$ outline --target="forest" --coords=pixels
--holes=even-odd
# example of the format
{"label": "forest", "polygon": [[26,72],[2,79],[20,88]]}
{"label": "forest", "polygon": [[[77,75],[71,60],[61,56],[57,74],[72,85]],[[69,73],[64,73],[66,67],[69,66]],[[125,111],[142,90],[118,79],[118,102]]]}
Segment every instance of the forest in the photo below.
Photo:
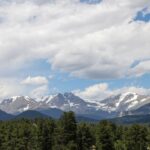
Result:
{"label": "forest", "polygon": [[117,125],[108,121],[101,121],[98,123],[92,123],[76,122],[75,116],[73,112],[65,112],[59,120],[55,120],[46,118],[36,119],[28,120],[30,119],[23,119],[7,121],[0,121],[0,150],[146,150],[150,149],[150,126],[146,125],[139,125],[135,124],[126,126],[127,125]]}

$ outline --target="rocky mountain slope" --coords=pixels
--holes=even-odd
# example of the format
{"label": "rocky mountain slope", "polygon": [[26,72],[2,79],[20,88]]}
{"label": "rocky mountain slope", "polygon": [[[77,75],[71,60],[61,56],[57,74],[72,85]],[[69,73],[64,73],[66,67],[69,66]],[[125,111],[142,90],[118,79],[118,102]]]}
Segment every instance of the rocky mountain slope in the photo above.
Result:
{"label": "rocky mountain slope", "polygon": [[42,102],[38,102],[35,100],[27,96],[15,96],[9,99],[4,99],[0,104],[0,110],[2,110],[8,113],[13,114],[14,114],[22,112],[29,110],[35,110],[40,107],[41,108],[47,108],[47,105],[46,104]]}
{"label": "rocky mountain slope", "polygon": [[56,95],[52,96],[47,96],[40,98],[40,102],[27,96],[16,96],[9,99],[4,99],[0,104],[0,110],[4,111],[11,114],[16,114],[29,110],[36,110],[41,112],[45,112],[46,116],[48,113],[52,113],[53,110],[55,110],[55,115],[59,114],[59,117],[63,110],[64,111],[73,111],[77,114],[80,114],[84,116],[97,119],[98,118],[110,118],[118,116],[128,115],[130,114],[135,115],[139,113],[140,111],[140,114],[149,114],[150,112],[150,96],[140,95],[136,93],[129,92],[127,93],[123,93],[118,95],[112,96],[99,102],[88,102],[77,96],[72,93],[66,93],[62,94],[60,93]]}
{"label": "rocky mountain slope", "polygon": [[126,92],[128,93],[125,93],[113,96],[106,99],[102,101],[101,102],[101,107],[100,105],[101,109],[102,109],[106,111],[113,112],[113,111],[120,112],[120,113],[123,112],[134,110],[135,110],[149,103],[150,103],[150,96],[140,95],[136,94],[138,93]]}

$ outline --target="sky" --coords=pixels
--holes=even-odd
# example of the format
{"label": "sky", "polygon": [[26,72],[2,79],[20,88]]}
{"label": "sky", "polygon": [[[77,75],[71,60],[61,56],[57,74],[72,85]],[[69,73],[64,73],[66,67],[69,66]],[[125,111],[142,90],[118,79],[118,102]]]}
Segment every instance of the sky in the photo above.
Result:
{"label": "sky", "polygon": [[150,95],[150,0],[144,0],[77,0],[0,0],[0,99],[8,98],[15,95],[27,95],[36,98],[57,93],[72,92],[84,99],[91,100],[95,100],[99,101],[109,96],[125,92],[135,92],[139,94]]}

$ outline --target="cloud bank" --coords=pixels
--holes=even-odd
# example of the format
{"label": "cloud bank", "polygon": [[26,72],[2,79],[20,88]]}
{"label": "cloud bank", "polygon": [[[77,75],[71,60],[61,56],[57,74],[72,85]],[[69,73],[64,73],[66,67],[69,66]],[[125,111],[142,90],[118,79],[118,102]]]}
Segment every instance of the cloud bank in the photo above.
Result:
{"label": "cloud bank", "polygon": [[96,84],[88,87],[83,90],[78,90],[74,91],[75,94],[81,97],[86,100],[91,102],[94,101],[99,101],[104,100],[104,99],[109,97],[112,96],[127,92],[132,92],[137,93],[141,95],[150,95],[150,90],[149,88],[145,88],[136,86],[128,86],[120,88],[112,89],[111,89],[107,83],[98,83],[100,84]]}
{"label": "cloud bank", "polygon": [[21,80],[21,84],[30,85],[39,85],[48,84],[48,82],[47,78],[42,76],[38,76],[34,77],[28,76],[27,78],[22,81]]}
{"label": "cloud bank", "polygon": [[84,3],[84,4],[76,0],[61,0],[52,1],[34,0],[30,1],[26,0],[16,0],[5,3],[1,0],[0,11],[0,35],[4,35],[0,37],[0,65],[1,71],[6,71],[5,68],[16,69],[25,66],[27,62],[29,62],[40,59],[48,60],[53,69],[58,69],[62,71],[67,72],[71,75],[82,78],[99,79],[109,79],[126,77],[130,75],[135,76],[144,74],[150,70],[146,66],[143,70],[136,65],[133,69],[131,66],[136,61],[140,61],[140,64],[147,63],[142,61],[150,58],[150,51],[149,49],[150,45],[149,41],[150,37],[150,23],[139,21],[133,21],[133,19],[137,14],[137,12],[150,5],[147,0],[132,0],[134,1],[126,0],[127,1],[121,0],[104,0],[100,3],[92,5]]}
{"label": "cloud bank", "polygon": [[[96,79],[114,79],[132,77],[138,77],[150,72],[150,41],[150,22],[146,22],[137,19],[137,12],[141,11],[145,14],[150,13],[150,2],[147,0],[104,0],[99,3],[92,4],[86,3],[82,3],[78,0],[0,0],[0,71],[11,77],[11,72],[23,69],[28,65],[37,60],[43,60],[48,61],[53,70],[57,69],[79,78]],[[16,80],[11,81],[18,90],[21,86],[23,91],[16,90],[15,92],[12,86],[6,82],[1,84],[0,92],[3,97],[17,93],[27,93],[26,87],[36,85],[36,89],[31,89],[32,93],[39,93],[36,91],[47,91],[47,83],[46,79],[39,77],[34,78],[30,77],[20,80],[24,84],[18,85]],[[109,89],[107,92],[107,85],[97,85],[91,88],[87,88],[84,92],[89,91],[97,92],[97,87],[104,91],[104,96],[109,94]],[[9,76],[6,80],[11,80]]]}

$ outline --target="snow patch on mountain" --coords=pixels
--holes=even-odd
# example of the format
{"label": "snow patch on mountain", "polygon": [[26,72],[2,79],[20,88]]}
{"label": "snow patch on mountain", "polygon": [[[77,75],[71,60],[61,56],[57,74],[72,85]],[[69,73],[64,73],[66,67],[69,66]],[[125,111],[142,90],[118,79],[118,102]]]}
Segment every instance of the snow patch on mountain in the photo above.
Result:
{"label": "snow patch on mountain", "polygon": [[102,104],[98,106],[100,106],[102,110],[110,112],[115,111],[117,112],[128,111],[132,109],[135,109],[145,104],[150,103],[150,98],[149,96],[139,95],[137,93],[127,92],[128,93],[118,94],[120,95],[110,97],[106,99],[101,102]]}
{"label": "snow patch on mountain", "polygon": [[12,114],[29,110],[43,110],[52,108],[56,108],[61,110],[64,111],[73,111],[78,114],[95,114],[95,113],[99,115],[111,115],[124,114],[124,112],[125,112],[138,109],[138,108],[147,104],[150,104],[150,96],[138,95],[137,93],[127,92],[128,93],[117,94],[119,95],[112,96],[99,102],[88,102],[75,95],[72,93],[66,93],[62,94],[60,93],[56,95],[52,95],[43,97],[38,99],[38,101],[27,96],[15,96],[9,99],[4,99],[0,104],[0,110],[2,110],[8,113],[12,113]]}
{"label": "snow patch on mountain", "polygon": [[41,98],[39,98],[40,100],[41,101],[46,103],[47,105],[52,99],[53,98],[57,95],[48,95],[50,96],[45,96]]}
{"label": "snow patch on mountain", "polygon": [[27,104],[27,106],[22,109],[25,111],[29,110],[29,104]]}

